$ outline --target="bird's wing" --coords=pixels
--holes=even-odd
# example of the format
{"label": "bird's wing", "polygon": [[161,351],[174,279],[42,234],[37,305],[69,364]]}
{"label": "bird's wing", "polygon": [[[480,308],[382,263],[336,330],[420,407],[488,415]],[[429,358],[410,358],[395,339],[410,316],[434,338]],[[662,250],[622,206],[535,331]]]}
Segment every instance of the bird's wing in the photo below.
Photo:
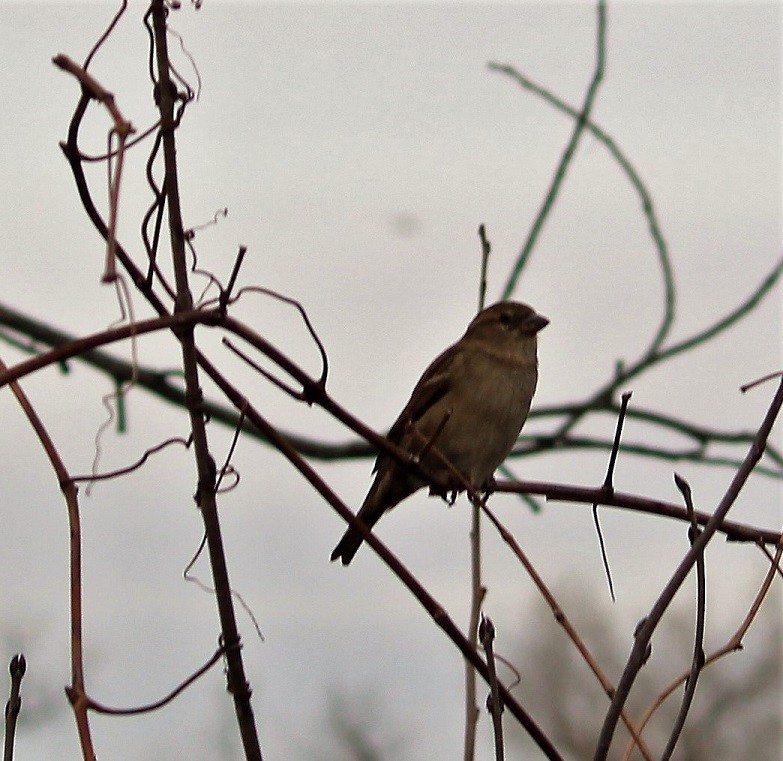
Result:
{"label": "bird's wing", "polygon": [[[453,371],[453,362],[460,361],[461,357],[456,356],[450,347],[435,359],[426,370],[415,387],[407,404],[389,431],[387,438],[392,444],[401,445],[407,426],[411,423],[416,423],[448,392],[451,387],[450,379]],[[373,472],[377,471],[386,458],[385,453],[380,453],[376,460]]]}

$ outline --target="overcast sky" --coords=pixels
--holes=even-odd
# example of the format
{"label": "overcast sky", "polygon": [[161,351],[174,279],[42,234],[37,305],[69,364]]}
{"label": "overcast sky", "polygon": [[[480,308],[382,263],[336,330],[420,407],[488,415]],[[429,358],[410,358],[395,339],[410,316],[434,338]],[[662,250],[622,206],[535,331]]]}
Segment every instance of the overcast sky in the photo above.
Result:
{"label": "overcast sky", "polygon": [[[203,224],[225,206],[229,216],[196,236],[200,265],[226,279],[240,243],[249,247],[242,283],[269,286],[302,301],[330,355],[329,392],[379,431],[391,424],[427,362],[461,334],[476,309],[480,222],[493,242],[488,298],[497,300],[572,129],[570,120],[486,64],[509,63],[575,106],[582,102],[595,62],[595,13],[593,3],[473,5],[236,5],[206,0],[198,13],[188,3],[170,19],[199,68],[200,98],[189,106],[177,140],[186,227]],[[268,758],[322,758],[327,697],[339,694],[375,715],[378,740],[395,745],[391,757],[413,761],[461,756],[463,667],[455,649],[367,547],[347,570],[327,563],[343,525],[277,454],[243,439],[233,460],[243,480],[221,503],[232,583],[255,612],[266,640],[259,641],[246,614],[238,612],[263,749]],[[648,186],[671,254],[679,296],[673,342],[712,324],[758,286],[780,257],[780,10],[770,4],[609,4],[606,72],[592,117],[616,140]],[[119,318],[114,293],[99,283],[104,247],[81,209],[60,149],[79,88],[49,61],[60,51],[81,62],[113,14],[114,4],[2,3],[0,7],[2,66],[0,301],[78,334],[101,330]],[[87,687],[96,700],[130,706],[160,698],[210,655],[219,632],[212,598],[180,577],[201,538],[190,454],[171,448],[124,481],[98,485],[83,501]],[[516,294],[552,320],[541,336],[538,405],[578,400],[646,347],[660,320],[663,291],[652,241],[635,191],[602,144],[586,135]],[[23,649],[29,662],[18,758],[77,757],[76,731],[61,688],[67,681],[67,523],[55,480],[8,390],[0,393],[0,451],[6,463],[0,525],[0,661]],[[619,600],[610,608],[588,508],[550,503],[539,517],[508,495],[492,503],[550,584],[573,589],[614,621],[626,642],[687,547],[683,526],[606,510],[603,519]],[[741,396],[739,385],[780,367],[780,289],[716,343],[634,382],[633,403],[729,430],[755,430],[764,414],[772,388]],[[94,720],[97,753],[104,759],[239,757],[238,740],[218,670],[162,712],[142,718]],[[468,618],[468,509],[462,499],[450,510],[420,494],[382,520],[378,532],[463,627]],[[75,365],[67,377],[50,369],[24,383],[72,472],[89,472],[110,384]],[[133,3],[91,68],[139,132],[154,121],[141,3]],[[550,613],[522,616],[533,598],[530,584],[497,535],[485,537],[487,604],[507,653],[527,631],[555,637]],[[711,647],[722,643],[737,624],[764,568],[759,552],[718,542],[711,552]],[[733,471],[620,458],[616,488],[678,502],[672,469],[690,478],[699,509],[713,510]],[[129,433],[103,436],[101,468],[121,467],[167,436],[186,435],[186,417],[137,390],[128,398]],[[291,403],[259,378],[237,369],[244,391],[276,424],[342,442],[350,433],[318,411]],[[291,313],[249,297],[236,313],[316,373],[318,356]],[[515,468],[522,478],[594,485],[603,481],[606,455],[573,453],[525,460]],[[130,153],[123,190],[119,235],[140,262],[139,219],[151,201],[142,179],[147,146]],[[780,525],[779,482],[755,477],[733,517],[772,528]],[[317,467],[349,504],[358,506],[370,483],[370,460]],[[176,366],[176,345],[165,337],[140,343],[143,364]],[[97,155],[105,148],[106,115],[92,107],[82,149]],[[194,69],[171,37],[178,72],[195,85]],[[217,460],[227,451],[231,433],[209,426]],[[486,719],[482,719],[478,759],[494,757]],[[203,336],[214,356],[234,367],[214,335]],[[652,433],[629,422],[627,439],[643,442]],[[615,421],[603,418],[588,430],[610,436]],[[0,356],[10,365],[24,355],[0,343]],[[91,174],[97,198],[106,198],[100,167]],[[135,297],[138,317],[150,311]]]}

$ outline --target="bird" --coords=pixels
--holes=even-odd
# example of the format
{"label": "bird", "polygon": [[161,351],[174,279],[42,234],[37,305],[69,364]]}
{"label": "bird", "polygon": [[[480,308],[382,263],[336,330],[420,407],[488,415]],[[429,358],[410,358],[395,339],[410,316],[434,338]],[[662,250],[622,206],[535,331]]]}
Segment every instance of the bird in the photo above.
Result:
{"label": "bird", "polygon": [[[488,490],[494,473],[511,451],[527,418],[538,380],[537,335],[550,321],[528,305],[513,301],[502,301],[485,308],[476,315],[461,338],[437,357],[427,368],[414,388],[409,400],[387,435],[387,440],[410,454],[421,470],[418,474],[383,451],[378,455],[373,470],[374,480],[357,515],[368,528],[372,528],[384,513],[427,484],[420,472],[429,473],[440,486],[430,486],[430,493],[445,497],[465,490],[463,479],[476,489]],[[340,559],[344,566],[350,563],[363,541],[362,533],[350,526],[331,554],[331,560]],[[463,477],[455,476],[454,469]]]}

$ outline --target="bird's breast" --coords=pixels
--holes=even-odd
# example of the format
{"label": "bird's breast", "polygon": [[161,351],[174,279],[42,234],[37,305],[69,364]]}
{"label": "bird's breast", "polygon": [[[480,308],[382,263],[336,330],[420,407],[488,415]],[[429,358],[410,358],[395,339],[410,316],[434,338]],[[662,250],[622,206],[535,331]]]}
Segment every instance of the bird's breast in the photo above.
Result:
{"label": "bird's breast", "polygon": [[486,368],[481,372],[467,374],[461,387],[455,388],[450,400],[449,417],[436,443],[448,460],[475,485],[480,486],[489,479],[511,450],[527,417],[538,377],[535,365],[519,368],[503,364]]}

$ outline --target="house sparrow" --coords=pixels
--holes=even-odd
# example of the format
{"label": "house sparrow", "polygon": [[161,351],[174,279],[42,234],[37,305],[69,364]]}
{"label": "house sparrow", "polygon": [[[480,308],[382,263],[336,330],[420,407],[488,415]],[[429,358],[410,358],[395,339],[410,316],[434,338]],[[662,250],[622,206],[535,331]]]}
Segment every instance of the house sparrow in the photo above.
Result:
{"label": "house sparrow", "polygon": [[[388,440],[420,459],[421,468],[447,487],[430,493],[458,492],[465,488],[433,450],[437,451],[477,489],[487,487],[494,472],[509,454],[527,417],[537,382],[537,333],[550,322],[527,305],[514,302],[500,302],[481,311],[473,320],[460,340],[437,357],[427,369],[415,387],[409,401],[389,431]],[[372,527],[385,512],[427,484],[422,478],[382,452],[374,465],[375,479],[358,513],[367,527]],[[332,561],[341,558],[343,565],[349,564],[363,540],[359,532],[350,526],[330,556]]]}

